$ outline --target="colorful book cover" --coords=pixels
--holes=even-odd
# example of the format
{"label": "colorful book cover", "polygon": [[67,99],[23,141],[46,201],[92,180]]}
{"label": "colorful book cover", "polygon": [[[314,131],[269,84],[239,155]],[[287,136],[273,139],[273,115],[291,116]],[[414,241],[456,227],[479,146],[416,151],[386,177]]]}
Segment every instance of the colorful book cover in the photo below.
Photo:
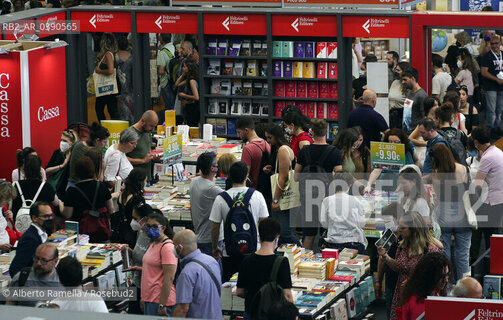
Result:
{"label": "colorful book cover", "polygon": [[337,63],[329,63],[328,68],[328,78],[331,79],[337,79],[338,77],[338,68]]}
{"label": "colorful book cover", "polygon": [[279,78],[283,76],[283,62],[281,61],[273,61],[273,77],[279,77]]}
{"label": "colorful book cover", "polygon": [[297,58],[304,58],[305,56],[305,51],[304,42],[302,41],[297,41],[295,42],[295,46],[294,57]]}
{"label": "colorful book cover", "polygon": [[285,106],[285,102],[283,101],[275,101],[275,109],[274,107],[275,112],[275,114],[274,112],[275,117],[281,117],[281,113]]}
{"label": "colorful book cover", "polygon": [[328,42],[327,45],[327,50],[328,58],[333,59],[337,59],[337,42]]}
{"label": "colorful book cover", "polygon": [[321,59],[327,58],[327,50],[328,50],[327,46],[327,42],[317,42],[316,57],[316,58]]}
{"label": "colorful book cover", "polygon": [[314,58],[314,54],[315,48],[314,48],[316,43],[314,42],[305,42],[304,45],[304,57],[307,58]]}
{"label": "colorful book cover", "polygon": [[319,85],[319,97],[324,99],[328,99],[329,97],[329,84],[325,82],[321,82]]}
{"label": "colorful book cover", "polygon": [[285,97],[289,97],[293,98],[296,97],[296,82],[294,81],[286,81],[285,84],[286,89],[285,90]]}
{"label": "colorful book cover", "polygon": [[338,104],[336,103],[329,103],[328,106],[328,119],[338,119]]}
{"label": "colorful book cover", "polygon": [[302,78],[303,67],[303,63],[301,62],[296,61],[294,62],[293,63],[293,78]]}
{"label": "colorful book cover", "polygon": [[294,46],[293,41],[283,41],[282,44],[282,57],[293,57],[294,55]]}
{"label": "colorful book cover", "polygon": [[313,62],[304,62],[303,64],[302,73],[302,77],[305,78],[316,78],[316,74],[315,63]]}
{"label": "colorful book cover", "polygon": [[330,83],[329,86],[329,95],[330,99],[338,99],[338,83]]}
{"label": "colorful book cover", "polygon": [[318,62],[317,65],[317,78],[321,79],[325,79],[327,78],[327,74],[328,64],[325,62]]}
{"label": "colorful book cover", "polygon": [[293,74],[293,62],[291,61],[284,61],[283,64],[283,77],[286,78],[292,78]]}
{"label": "colorful book cover", "polygon": [[302,81],[298,81],[300,82],[297,82],[297,97],[302,98],[306,98],[307,96],[307,82]]}
{"label": "colorful book cover", "polygon": [[308,83],[307,96],[309,98],[318,98],[319,96],[318,82],[310,82]]}

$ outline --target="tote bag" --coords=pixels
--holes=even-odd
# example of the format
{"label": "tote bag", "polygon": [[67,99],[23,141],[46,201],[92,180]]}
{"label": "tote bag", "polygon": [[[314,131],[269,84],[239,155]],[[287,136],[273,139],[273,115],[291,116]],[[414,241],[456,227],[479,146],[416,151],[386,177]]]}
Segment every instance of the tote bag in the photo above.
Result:
{"label": "tote bag", "polygon": [[[118,93],[118,89],[116,69],[115,67],[111,75],[105,75],[94,72],[92,81],[94,82],[95,93],[96,97],[99,97]],[[101,64],[105,56],[103,56],[98,65]]]}
{"label": "tote bag", "polygon": [[[300,200],[299,185],[298,181],[295,181],[294,178],[295,171],[291,167],[290,163],[290,169],[288,175],[288,179],[282,194],[279,200],[280,210],[288,210],[297,207],[301,206]],[[278,159],[276,159],[276,163],[275,174],[270,177],[271,181],[271,187],[272,195],[274,198],[274,193],[277,186],[279,189],[278,178],[279,180],[278,167]]]}

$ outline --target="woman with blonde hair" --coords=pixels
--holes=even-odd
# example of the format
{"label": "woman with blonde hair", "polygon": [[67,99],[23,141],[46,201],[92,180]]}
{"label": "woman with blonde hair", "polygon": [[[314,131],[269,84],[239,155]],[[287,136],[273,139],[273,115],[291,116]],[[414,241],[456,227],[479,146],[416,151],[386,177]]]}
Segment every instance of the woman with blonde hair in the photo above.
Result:
{"label": "woman with blonde hair", "polygon": [[437,244],[422,216],[416,212],[410,212],[399,218],[398,232],[402,239],[397,250],[395,259],[391,258],[383,247],[378,247],[379,259],[399,274],[392,303],[390,320],[397,320],[396,308],[400,306],[401,289],[418,262],[424,255],[430,252],[439,252],[440,250]]}

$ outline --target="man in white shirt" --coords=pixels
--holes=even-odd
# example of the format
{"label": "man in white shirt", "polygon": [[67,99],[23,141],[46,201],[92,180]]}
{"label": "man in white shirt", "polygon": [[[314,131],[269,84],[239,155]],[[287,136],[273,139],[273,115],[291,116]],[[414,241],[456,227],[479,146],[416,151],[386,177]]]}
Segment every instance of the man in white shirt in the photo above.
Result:
{"label": "man in white shirt", "polygon": [[368,243],[362,229],[365,225],[365,218],[362,205],[356,197],[348,194],[349,189],[353,182],[353,177],[348,172],[341,172],[335,174],[331,188],[335,187],[335,194],[324,198],[321,206],[320,221],[321,225],[328,230],[325,240],[331,248],[342,250],[344,248],[357,249],[361,255],[363,254]]}
{"label": "man in white shirt", "polygon": [[[221,223],[224,223],[230,210],[229,206],[222,196],[218,195],[214,201],[209,220],[213,222],[211,232],[213,257],[217,258],[221,258],[223,254],[222,262],[223,266],[223,277],[222,282],[226,282],[234,273],[238,271],[243,257],[229,257],[226,252],[221,250],[218,246],[218,241],[220,237]],[[230,178],[233,182],[232,188],[225,192],[234,200],[243,199],[249,188],[245,184],[248,174],[248,166],[243,162],[235,162],[230,169]],[[260,192],[255,190],[250,198],[249,209],[253,217],[256,229],[260,220],[269,217],[267,205],[263,196]],[[259,249],[259,241],[257,232],[257,249]]]}
{"label": "man in white shirt", "polygon": [[59,263],[56,269],[61,283],[63,286],[69,290],[66,297],[58,299],[52,301],[52,303],[57,304],[62,310],[109,313],[104,301],[103,298],[97,295],[89,293],[84,294],[82,287],[83,272],[81,263],[75,258],[70,256],[67,256],[59,261]]}
{"label": "man in white shirt", "polygon": [[[448,86],[452,83],[452,77],[442,69],[443,60],[441,56],[437,54],[432,54],[433,71],[435,75],[432,80],[432,96],[437,97],[442,102],[445,95],[447,91]],[[453,106],[456,108],[459,106]]]}

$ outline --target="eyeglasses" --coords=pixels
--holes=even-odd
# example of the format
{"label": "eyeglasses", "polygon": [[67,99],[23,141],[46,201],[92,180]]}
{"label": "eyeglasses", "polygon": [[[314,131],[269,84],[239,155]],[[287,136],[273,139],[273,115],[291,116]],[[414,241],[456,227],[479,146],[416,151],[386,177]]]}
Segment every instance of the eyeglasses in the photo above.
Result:
{"label": "eyeglasses", "polygon": [[461,90],[465,90],[466,91],[467,90],[467,86],[465,85],[460,85],[462,86],[458,86],[458,91]]}
{"label": "eyeglasses", "polygon": [[145,227],[148,228],[152,228],[157,229],[161,227],[163,227],[163,225],[158,225],[156,224],[152,225],[146,224]]}
{"label": "eyeglasses", "polygon": [[57,257],[50,259],[46,259],[35,256],[33,258],[34,263],[35,262],[41,261],[39,262],[44,265],[50,262],[55,260],[56,258],[57,260]]}
{"label": "eyeglasses", "polygon": [[47,214],[38,216],[38,218],[40,218],[44,220],[49,220],[54,218],[55,216],[55,214],[53,213],[49,213],[51,214]]}

